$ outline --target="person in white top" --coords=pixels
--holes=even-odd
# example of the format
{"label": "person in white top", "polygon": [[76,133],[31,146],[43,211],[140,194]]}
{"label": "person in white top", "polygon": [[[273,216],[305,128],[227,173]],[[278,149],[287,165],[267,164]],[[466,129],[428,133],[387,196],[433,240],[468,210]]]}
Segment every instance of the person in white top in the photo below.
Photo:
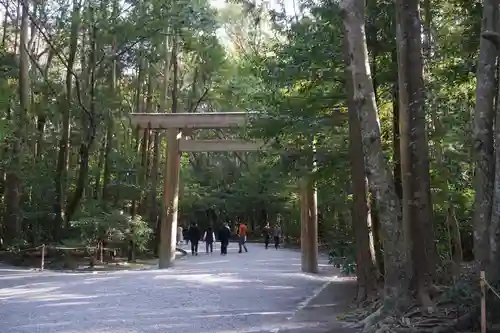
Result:
{"label": "person in white top", "polygon": [[178,245],[182,244],[183,238],[183,227],[179,225],[177,229],[177,245]]}

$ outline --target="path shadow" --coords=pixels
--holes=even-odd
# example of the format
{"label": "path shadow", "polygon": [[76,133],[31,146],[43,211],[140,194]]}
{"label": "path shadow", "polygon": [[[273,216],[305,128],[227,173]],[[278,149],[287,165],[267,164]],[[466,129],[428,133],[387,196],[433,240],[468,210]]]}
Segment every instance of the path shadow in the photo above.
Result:
{"label": "path shadow", "polygon": [[338,320],[337,316],[341,315],[350,310],[356,295],[356,280],[353,278],[335,278],[322,292],[304,307],[296,312],[284,328],[279,330],[279,333],[357,333],[360,331],[349,327],[344,323]]}

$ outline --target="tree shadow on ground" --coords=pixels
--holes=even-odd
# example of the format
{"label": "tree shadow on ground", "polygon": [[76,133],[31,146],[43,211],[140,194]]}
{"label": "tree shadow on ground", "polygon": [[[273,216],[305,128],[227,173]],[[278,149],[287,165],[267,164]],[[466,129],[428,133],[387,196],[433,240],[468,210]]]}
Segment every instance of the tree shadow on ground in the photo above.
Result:
{"label": "tree shadow on ground", "polygon": [[[213,259],[207,259],[180,265],[172,270],[157,270],[101,273],[77,273],[69,274],[49,272],[31,272],[19,270],[0,276],[0,302],[8,304],[0,313],[0,317],[6,319],[1,331],[12,333],[53,332],[105,332],[109,333],[146,332],[167,333],[200,332],[191,328],[203,322],[204,332],[269,332],[281,327],[294,312],[296,304],[300,303],[311,291],[324,283],[328,277],[297,273],[296,267],[292,266],[287,269],[273,265],[256,265],[230,273],[224,263],[219,261],[217,265],[208,263]],[[284,261],[294,262],[291,258]],[[304,289],[310,290],[304,295]]]}

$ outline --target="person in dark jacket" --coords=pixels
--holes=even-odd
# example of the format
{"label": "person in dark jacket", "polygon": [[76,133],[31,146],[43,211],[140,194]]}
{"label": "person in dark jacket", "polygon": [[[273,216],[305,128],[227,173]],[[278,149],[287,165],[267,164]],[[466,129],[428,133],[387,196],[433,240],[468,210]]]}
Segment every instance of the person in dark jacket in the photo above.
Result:
{"label": "person in dark jacket", "polygon": [[198,244],[200,240],[201,236],[201,233],[199,228],[197,224],[193,223],[190,227],[188,231],[188,236],[189,240],[191,243],[191,251],[193,256],[198,254]]}
{"label": "person in dark jacket", "polygon": [[270,242],[271,232],[271,228],[269,223],[267,223],[263,230],[264,241],[265,245],[265,249],[269,249],[268,248]]}
{"label": "person in dark jacket", "polygon": [[221,243],[221,255],[227,255],[227,248],[228,246],[231,233],[230,229],[227,223],[219,230],[218,235],[219,240]]}
{"label": "person in dark jacket", "polygon": [[204,242],[205,240],[206,249],[206,253],[209,254],[209,249],[211,254],[213,251],[213,244],[215,240],[215,235],[213,231],[212,227],[208,227],[205,232],[203,238]]}
{"label": "person in dark jacket", "polygon": [[275,249],[278,250],[280,246],[280,241],[282,233],[281,227],[277,224],[276,224],[273,230],[273,234]]}
{"label": "person in dark jacket", "polygon": [[189,244],[189,241],[188,228],[184,228],[183,231],[183,238],[185,242],[186,246],[187,245]]}

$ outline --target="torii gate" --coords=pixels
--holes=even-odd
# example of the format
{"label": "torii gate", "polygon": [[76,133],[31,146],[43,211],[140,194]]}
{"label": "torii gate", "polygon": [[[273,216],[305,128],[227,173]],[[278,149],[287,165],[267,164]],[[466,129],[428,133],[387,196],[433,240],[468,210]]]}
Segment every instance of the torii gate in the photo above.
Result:
{"label": "torii gate", "polygon": [[[164,197],[164,211],[160,225],[159,269],[172,267],[175,257],[175,248],[177,233],[178,200],[179,186],[180,156],[181,152],[197,152],[258,151],[265,148],[262,141],[252,142],[241,140],[225,140],[221,139],[209,140],[191,140],[182,136],[182,131],[197,129],[214,129],[244,127],[247,122],[249,113],[244,112],[213,112],[209,113],[130,113],[131,121],[133,126],[145,129],[167,131],[167,158],[165,170]],[[302,253],[301,268],[303,272],[312,273],[318,273],[318,226],[316,204],[312,204],[311,200],[316,201],[316,192],[311,183],[304,179],[300,183],[301,217],[301,249]]]}

